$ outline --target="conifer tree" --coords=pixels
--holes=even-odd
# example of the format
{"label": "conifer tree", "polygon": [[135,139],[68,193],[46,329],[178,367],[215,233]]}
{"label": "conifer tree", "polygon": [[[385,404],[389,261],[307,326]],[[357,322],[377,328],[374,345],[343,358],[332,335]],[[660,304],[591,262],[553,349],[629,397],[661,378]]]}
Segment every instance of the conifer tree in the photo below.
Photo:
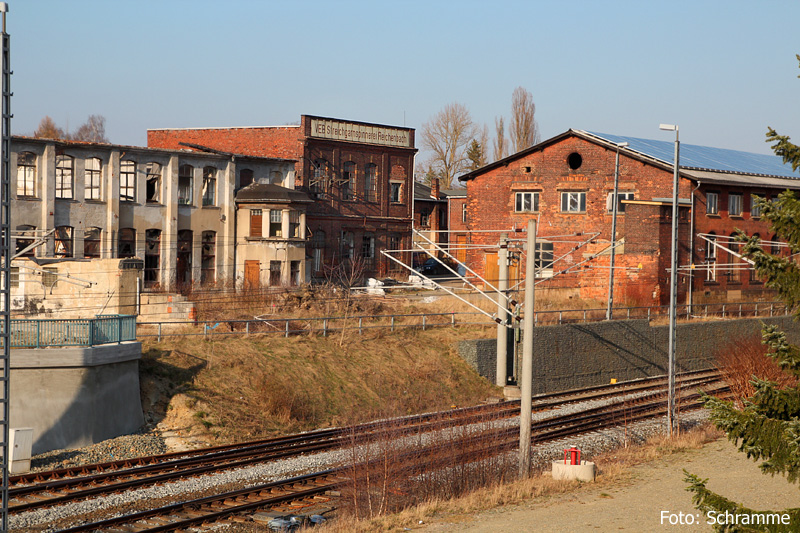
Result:
{"label": "conifer tree", "polygon": [[[784,371],[798,378],[795,385],[782,388],[776,383],[754,377],[755,394],[739,407],[733,402],[710,397],[705,397],[705,406],[709,408],[712,421],[750,458],[762,462],[760,467],[764,474],[782,474],[790,484],[800,482],[800,348],[788,342],[785,333],[770,324],[763,327],[763,343],[769,346],[771,356]],[[781,511],[760,511],[749,509],[706,488],[706,481],[685,471],[697,509],[706,513],[714,511],[744,518],[740,524],[714,523],[715,530],[732,532],[759,531],[800,531],[800,507]],[[773,288],[792,311],[796,319],[800,319],[800,269],[791,257],[776,256],[765,252],[760,246],[757,238],[747,238],[741,233],[739,239],[745,241],[744,254],[753,261],[760,278],[765,280],[767,286]],[[779,195],[777,203],[759,200],[763,217],[768,221],[780,240],[786,242],[792,255],[800,252],[800,197],[796,192],[787,190]],[[779,135],[770,127],[767,134],[767,142],[773,142],[772,149],[796,170],[800,165],[800,147],[791,143],[789,137]],[[788,524],[765,523],[767,516],[775,513],[789,515]]]}

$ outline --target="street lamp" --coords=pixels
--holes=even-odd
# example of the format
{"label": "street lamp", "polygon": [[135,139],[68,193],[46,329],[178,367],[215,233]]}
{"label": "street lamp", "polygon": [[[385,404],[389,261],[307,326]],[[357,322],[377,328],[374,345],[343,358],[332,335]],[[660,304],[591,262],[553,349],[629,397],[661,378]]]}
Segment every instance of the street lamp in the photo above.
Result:
{"label": "street lamp", "polygon": [[675,131],[675,140],[674,163],[672,219],[671,252],[670,283],[669,330],[668,359],[668,409],[667,416],[668,434],[671,438],[673,433],[675,402],[675,367],[676,345],[677,286],[678,220],[678,194],[679,172],[679,130],[678,125],[660,124],[659,129],[667,131]]}
{"label": "street lamp", "polygon": [[618,210],[619,157],[620,153],[620,148],[629,146],[628,142],[617,143],[614,182],[614,187],[612,199],[613,203],[613,208],[611,238],[611,248],[608,304],[606,317],[607,321],[612,319],[614,271],[615,261],[616,235],[616,230]]}

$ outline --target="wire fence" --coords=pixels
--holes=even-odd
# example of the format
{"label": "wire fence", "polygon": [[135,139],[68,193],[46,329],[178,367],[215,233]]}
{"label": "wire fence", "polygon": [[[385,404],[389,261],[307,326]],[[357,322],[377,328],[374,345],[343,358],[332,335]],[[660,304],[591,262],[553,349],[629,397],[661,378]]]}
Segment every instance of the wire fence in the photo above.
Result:
{"label": "wire fence", "polygon": [[[361,334],[370,330],[383,330],[392,332],[404,328],[414,328],[423,330],[440,327],[493,326],[498,325],[484,314],[477,312],[453,312],[449,313],[431,313],[326,317],[279,317],[237,320],[158,322],[138,322],[138,338],[155,338],[159,343],[166,336],[202,336],[206,338],[223,336],[261,334],[288,336],[304,334],[325,336],[350,332]],[[710,303],[678,306],[676,317],[682,320],[730,319],[738,318],[784,316],[789,311],[783,302],[743,302],[739,303]],[[534,312],[535,325],[554,325],[603,321],[606,317],[606,309],[575,309],[571,310],[544,310]],[[669,316],[669,306],[652,306],[648,307],[626,307],[614,308],[612,315],[614,320],[643,319],[652,320]]]}

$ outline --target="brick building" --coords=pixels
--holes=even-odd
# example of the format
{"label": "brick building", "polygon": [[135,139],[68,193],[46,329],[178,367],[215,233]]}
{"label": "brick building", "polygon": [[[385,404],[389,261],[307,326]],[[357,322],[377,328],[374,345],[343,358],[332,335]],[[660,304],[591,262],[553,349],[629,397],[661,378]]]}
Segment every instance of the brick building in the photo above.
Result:
{"label": "brick building", "polygon": [[[302,115],[298,126],[235,128],[158,129],[148,131],[148,146],[173,149],[186,148],[202,151],[209,149],[254,156],[296,159],[295,171],[296,187],[310,195],[314,201],[308,205],[306,223],[308,232],[307,255],[309,259],[306,279],[322,279],[340,264],[358,263],[365,276],[383,276],[401,267],[380,255],[382,249],[411,249],[412,187],[415,149],[414,129]],[[238,176],[238,188],[249,184],[249,176]],[[401,260],[408,262],[411,257],[406,254]]]}
{"label": "brick building", "polygon": [[[465,215],[469,249],[465,256],[470,267],[491,281],[497,277],[497,248],[499,231],[512,232],[512,238],[525,239],[514,230],[524,230],[530,217],[538,221],[537,263],[544,287],[557,289],[579,298],[605,299],[608,293],[615,159],[619,150],[618,210],[615,282],[615,302],[631,305],[665,304],[668,300],[674,142],[656,141],[571,130],[459,178],[467,187]],[[772,198],[785,189],[800,189],[800,174],[792,172],[778,157],[682,144],[680,160],[679,201],[679,301],[694,303],[764,297],[764,286],[735,254],[737,246],[727,239],[738,229],[766,240],[772,237],[766,222],[761,220],[753,197]],[[518,277],[523,265],[512,264],[510,277]]]}

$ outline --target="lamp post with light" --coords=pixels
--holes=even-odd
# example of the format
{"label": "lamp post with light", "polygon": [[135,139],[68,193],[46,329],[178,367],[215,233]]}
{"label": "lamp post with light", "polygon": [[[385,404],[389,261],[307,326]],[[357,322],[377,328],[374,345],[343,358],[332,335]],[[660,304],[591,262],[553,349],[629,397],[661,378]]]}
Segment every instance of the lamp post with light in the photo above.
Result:
{"label": "lamp post with light", "polygon": [[609,277],[609,292],[606,317],[607,320],[611,320],[613,312],[613,291],[614,275],[615,259],[616,237],[616,232],[618,209],[619,162],[620,152],[620,148],[626,147],[630,144],[627,142],[617,143],[615,164],[614,187],[612,199],[613,202],[611,240],[610,272]]}
{"label": "lamp post with light", "polygon": [[674,155],[673,198],[672,211],[672,223],[671,246],[669,326],[668,361],[668,406],[667,415],[668,435],[672,437],[675,419],[675,369],[676,347],[677,284],[678,224],[678,195],[679,173],[679,129],[678,125],[660,124],[660,130],[676,132]]}

